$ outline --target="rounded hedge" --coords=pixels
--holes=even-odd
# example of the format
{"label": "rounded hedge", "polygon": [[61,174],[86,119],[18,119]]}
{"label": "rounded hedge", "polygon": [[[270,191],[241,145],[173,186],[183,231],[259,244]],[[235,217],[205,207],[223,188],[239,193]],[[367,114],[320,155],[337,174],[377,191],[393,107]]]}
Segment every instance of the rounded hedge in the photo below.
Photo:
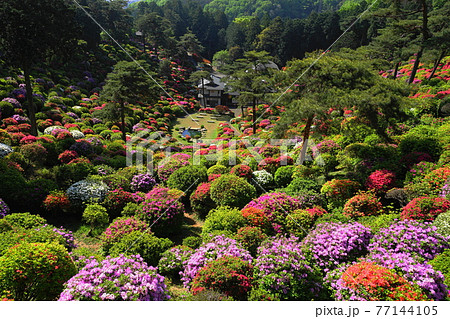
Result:
{"label": "rounded hedge", "polygon": [[450,210],[450,201],[444,198],[438,197],[433,197],[423,196],[421,197],[415,198],[406,205],[402,210],[401,215],[401,219],[411,219],[423,221],[433,221],[437,216]]}
{"label": "rounded hedge", "polygon": [[229,206],[242,208],[243,207],[256,196],[256,191],[255,187],[250,184],[245,180],[235,175],[226,174],[221,176],[217,179],[212,182],[211,187],[211,197],[214,202],[219,206]]}
{"label": "rounded hedge", "polygon": [[202,237],[207,238],[209,234],[216,234],[214,235],[223,234],[230,235],[237,232],[238,229],[246,225],[246,219],[242,216],[241,212],[237,208],[233,208],[226,206],[221,206],[217,208],[210,211],[208,215],[202,228]]}
{"label": "rounded hedge", "polygon": [[199,184],[208,180],[207,170],[204,166],[200,166],[188,165],[190,166],[185,166],[178,169],[173,173],[170,176],[167,181],[167,185],[169,188],[178,189],[184,192],[186,196],[190,196],[196,189]]}

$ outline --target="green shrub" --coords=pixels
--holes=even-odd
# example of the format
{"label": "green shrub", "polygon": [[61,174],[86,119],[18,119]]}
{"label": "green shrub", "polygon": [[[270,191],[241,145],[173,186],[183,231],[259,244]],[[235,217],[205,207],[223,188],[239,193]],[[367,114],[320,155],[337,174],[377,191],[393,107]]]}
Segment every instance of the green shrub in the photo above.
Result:
{"label": "green shrub", "polygon": [[36,228],[43,225],[47,223],[45,219],[38,215],[34,215],[27,212],[28,213],[15,213],[5,216],[4,219],[5,220],[13,227],[18,227],[28,229],[32,228]]}
{"label": "green shrub", "polygon": [[193,236],[189,236],[185,238],[184,238],[182,242],[182,245],[189,247],[193,249],[197,249],[201,245],[203,241],[201,237]]}
{"label": "green shrub", "polygon": [[286,232],[299,238],[304,238],[307,234],[309,230],[313,227],[315,221],[314,217],[311,213],[306,210],[295,210],[293,213],[286,216],[286,223],[285,221]]}
{"label": "green shrub", "polygon": [[178,189],[184,192],[188,198],[193,192],[194,192],[199,184],[208,180],[208,177],[206,168],[202,166],[189,165],[180,168],[171,174],[167,181],[168,187],[174,189]]}
{"label": "green shrub", "polygon": [[109,222],[109,216],[105,207],[104,207],[99,204],[88,204],[84,210],[82,217],[85,222],[89,225],[90,225],[92,231],[95,227],[101,227],[106,226]]}
{"label": "green shrub", "polygon": [[8,167],[5,161],[0,160],[0,196],[8,205],[11,209],[13,211],[21,210],[23,207],[23,200],[22,193],[26,186],[26,181],[20,172],[15,169]]}
{"label": "green shrub", "polygon": [[365,226],[370,228],[372,231],[372,233],[376,234],[380,229],[389,227],[391,225],[395,222],[400,218],[400,214],[399,213],[395,213],[393,214],[384,214],[377,216],[370,216],[362,217],[358,219],[358,222]]}
{"label": "green shrub", "polygon": [[450,212],[446,212],[446,213],[439,214],[434,221],[432,225],[436,227],[438,232],[442,234],[444,236],[450,236]]}
{"label": "green shrub", "polygon": [[352,220],[351,219],[343,214],[341,211],[337,211],[337,210],[330,213],[325,214],[317,219],[315,222],[315,225],[318,225],[324,223],[339,223],[337,222],[346,223]]}
{"label": "green shrub", "polygon": [[221,233],[222,231],[225,233],[236,233],[238,229],[246,225],[246,219],[243,217],[241,212],[237,208],[233,208],[226,206],[222,206],[215,209],[211,210],[206,219],[202,229],[202,238],[208,238],[210,233],[217,234]]}
{"label": "green shrub", "polygon": [[143,205],[131,202],[126,204],[121,213],[122,216],[135,216],[138,212],[142,210],[142,206]]}
{"label": "green shrub", "polygon": [[237,230],[236,240],[241,244],[243,248],[249,251],[254,258],[257,254],[257,250],[261,243],[267,239],[268,237],[260,228],[252,226],[247,226],[241,228]]}
{"label": "green shrub", "polygon": [[110,254],[115,257],[121,254],[128,256],[139,254],[148,265],[157,266],[163,252],[164,252],[174,245],[172,241],[166,238],[159,238],[151,234],[138,231],[134,231],[134,232],[127,234],[118,241],[119,242],[114,243],[110,250]]}
{"label": "green shrub", "polygon": [[191,194],[190,198],[190,202],[192,211],[196,213],[199,218],[203,219],[206,217],[210,210],[217,206],[211,198],[210,193],[211,183],[203,183],[198,185],[197,189]]}
{"label": "green shrub", "polygon": [[8,291],[13,299],[21,301],[42,300],[55,300],[63,290],[63,284],[76,274],[76,268],[66,249],[61,245],[53,243],[22,243],[10,249],[4,256],[0,257],[0,291]]}
{"label": "green shrub", "polygon": [[284,187],[284,192],[289,195],[294,196],[302,194],[318,194],[318,193],[320,189],[320,185],[316,182],[314,180],[303,178],[294,178],[289,184],[285,189]]}
{"label": "green shrub", "polygon": [[167,276],[173,279],[177,280],[181,279],[179,274],[184,268],[184,263],[187,261],[194,251],[191,247],[179,245],[172,248],[166,251],[162,254],[158,264],[158,268],[160,275]]}
{"label": "green shrub", "polygon": [[212,200],[219,206],[230,206],[242,208],[243,207],[256,196],[256,191],[255,187],[250,184],[242,178],[238,177],[234,175],[225,174],[220,177],[212,182],[210,191]]}
{"label": "green shrub", "polygon": [[6,232],[7,232],[13,229],[10,223],[5,219],[0,219],[0,234]]}
{"label": "green shrub", "polygon": [[444,275],[445,279],[444,284],[448,287],[450,287],[450,249],[446,249],[442,253],[438,255],[432,260],[428,262],[436,271],[439,271]]}
{"label": "green shrub", "polygon": [[289,166],[282,166],[277,169],[274,176],[274,180],[277,186],[280,187],[284,187],[291,183],[294,170],[295,166],[291,165],[287,165]]}
{"label": "green shrub", "polygon": [[229,173],[229,168],[223,165],[215,164],[217,165],[214,165],[209,168],[208,167],[207,173],[208,175],[217,174],[225,174]]}

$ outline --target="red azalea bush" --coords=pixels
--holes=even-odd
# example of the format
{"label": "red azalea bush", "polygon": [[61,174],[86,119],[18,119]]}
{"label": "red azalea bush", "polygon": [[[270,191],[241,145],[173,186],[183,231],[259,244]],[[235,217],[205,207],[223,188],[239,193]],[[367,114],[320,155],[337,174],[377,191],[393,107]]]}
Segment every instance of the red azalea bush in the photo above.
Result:
{"label": "red azalea bush", "polygon": [[270,157],[264,159],[258,163],[258,170],[265,170],[273,175],[280,166],[280,162],[277,159]]}
{"label": "red azalea bush", "polygon": [[58,155],[58,160],[62,163],[67,164],[71,162],[75,159],[78,158],[78,153],[75,151],[67,150]]}
{"label": "red azalea bush", "polygon": [[404,278],[395,273],[394,271],[369,262],[359,262],[347,268],[338,281],[339,288],[337,292],[338,300],[356,300],[379,301],[419,301],[428,300],[419,287],[410,283]]}
{"label": "red azalea bush", "polygon": [[230,173],[246,179],[251,179],[253,171],[250,166],[243,164],[238,164],[231,169]]}
{"label": "red azalea bush", "polygon": [[134,202],[134,198],[132,193],[125,191],[121,188],[108,192],[103,203],[103,205],[107,208],[109,216],[119,216],[124,207],[130,202]]}
{"label": "red azalea bush", "polygon": [[432,193],[435,194],[439,193],[442,188],[445,184],[448,178],[450,178],[450,167],[446,166],[436,169],[425,175],[421,181],[421,183],[427,185]]}
{"label": "red azalea bush", "polygon": [[268,216],[265,214],[263,210],[258,208],[252,207],[247,207],[241,210],[243,216],[248,222],[251,225],[266,230],[270,229],[270,224]]}
{"label": "red azalea bush", "polygon": [[314,219],[316,219],[328,213],[325,209],[319,206],[314,206],[313,208],[309,208],[305,209]]}
{"label": "red azalea bush", "polygon": [[70,201],[66,193],[62,191],[54,191],[47,195],[47,196],[43,202],[43,205],[46,210],[50,212],[67,211],[70,207]]}
{"label": "red azalea bush", "polygon": [[210,191],[211,183],[201,183],[197,188],[190,196],[190,201],[193,212],[197,213],[200,218],[205,218],[208,213],[211,209],[216,207],[214,202],[210,196]]}
{"label": "red azalea bush", "polygon": [[395,173],[385,169],[381,169],[383,170],[377,170],[370,174],[370,175],[367,179],[365,184],[368,189],[373,190],[377,192],[385,192],[392,188],[394,186],[396,179]]}
{"label": "red azalea bush", "polygon": [[327,181],[322,187],[320,191],[327,199],[330,206],[337,207],[343,206],[347,200],[353,196],[360,187],[359,183],[346,179],[342,180],[334,179],[330,180],[332,181]]}
{"label": "red azalea bush", "polygon": [[204,267],[199,270],[192,283],[192,291],[194,295],[206,290],[214,290],[227,295],[235,300],[247,300],[249,291],[252,289],[253,281],[253,266],[247,261],[242,260],[241,258],[230,256],[225,256],[210,262]]}
{"label": "red azalea bush", "polygon": [[407,204],[403,209],[400,216],[402,220],[409,219],[424,221],[433,221],[439,214],[444,213],[450,210],[450,201],[444,198],[440,197],[435,197],[423,196],[414,199]]}
{"label": "red azalea bush", "polygon": [[354,218],[366,216],[372,216],[381,214],[383,207],[381,203],[374,193],[370,192],[360,192],[348,200],[344,206],[343,210],[343,214],[351,218]]}
{"label": "red azalea bush", "polygon": [[137,231],[148,232],[148,226],[145,222],[134,217],[121,217],[123,218],[118,218],[113,221],[104,232],[101,237],[103,249],[107,255],[111,247],[122,238],[127,234]]}
{"label": "red azalea bush", "polygon": [[257,252],[258,247],[260,246],[262,242],[268,238],[259,227],[249,226],[238,229],[236,237],[237,242],[241,244],[243,248],[247,249],[251,254],[251,255],[255,257]]}

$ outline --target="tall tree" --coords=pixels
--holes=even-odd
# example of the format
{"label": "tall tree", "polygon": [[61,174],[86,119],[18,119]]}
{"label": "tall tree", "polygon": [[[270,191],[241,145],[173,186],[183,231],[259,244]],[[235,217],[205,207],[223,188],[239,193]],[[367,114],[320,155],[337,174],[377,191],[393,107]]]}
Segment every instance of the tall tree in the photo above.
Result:
{"label": "tall tree", "polygon": [[[168,21],[164,18],[153,12],[152,13],[148,13],[141,16],[139,18],[136,22],[136,28],[143,33],[144,44],[147,38],[150,42],[156,50],[160,46],[165,46],[173,32]],[[145,43],[144,45],[144,52],[145,50]]]}
{"label": "tall tree", "polygon": [[1,0],[0,5],[0,49],[4,54],[4,59],[23,70],[25,79],[28,115],[31,123],[31,134],[38,135],[35,116],[36,110],[33,101],[33,90],[30,76],[33,66],[42,64],[46,58],[56,55],[63,56],[68,56],[77,43],[77,32],[75,19],[75,11],[70,1],[60,0],[23,0],[19,2],[15,0]]}
{"label": "tall tree", "polygon": [[[128,104],[133,103],[148,103],[154,101],[158,96],[158,89],[155,82],[151,80],[149,76],[134,62],[121,61],[116,64],[113,71],[107,75],[106,82],[101,95],[103,99],[110,101],[111,103],[105,110],[102,116],[115,120],[120,120],[123,140],[126,141],[125,113],[129,110]],[[139,62],[139,64],[144,65],[144,62]]]}

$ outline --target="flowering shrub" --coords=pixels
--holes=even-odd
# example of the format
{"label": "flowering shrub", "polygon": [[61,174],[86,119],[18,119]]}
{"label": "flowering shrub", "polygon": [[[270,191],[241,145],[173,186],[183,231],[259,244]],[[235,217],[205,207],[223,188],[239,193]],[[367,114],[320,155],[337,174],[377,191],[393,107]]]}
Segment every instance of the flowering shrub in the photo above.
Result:
{"label": "flowering shrub", "polygon": [[450,200],[445,199],[440,197],[433,197],[423,196],[421,197],[415,198],[404,207],[403,208],[401,214],[401,219],[411,219],[423,221],[433,221],[437,216],[450,210]]}
{"label": "flowering shrub", "polygon": [[450,212],[446,212],[448,213],[443,213],[438,215],[434,221],[432,225],[436,228],[437,232],[438,232],[444,236],[449,237],[450,237]]}
{"label": "flowering shrub", "polygon": [[364,260],[372,262],[389,269],[394,269],[397,273],[401,275],[410,282],[418,285],[428,297],[434,300],[444,300],[447,294],[447,290],[444,284],[444,277],[441,273],[434,270],[432,266],[426,263],[422,263],[417,260],[407,253],[392,253],[385,251],[382,253],[378,252],[370,255],[369,257]]}
{"label": "flowering shrub", "polygon": [[265,214],[263,210],[253,207],[247,207],[243,209],[242,210],[242,216],[246,219],[248,224],[252,225],[252,226],[260,228],[266,232],[267,232],[271,229],[271,225],[269,219],[269,217]]}
{"label": "flowering shrub", "polygon": [[159,163],[158,168],[158,177],[159,177],[161,181],[167,181],[169,177],[173,172],[182,167],[190,164],[189,161],[191,157],[192,156],[185,154],[181,153],[177,153],[168,158],[165,158]]}
{"label": "flowering shrub", "polygon": [[72,205],[81,207],[87,202],[91,201],[95,201],[102,202],[104,199],[108,191],[108,187],[102,182],[90,180],[82,180],[72,185],[67,189],[66,193]]}
{"label": "flowering shrub", "polygon": [[404,252],[410,254],[414,257],[421,257],[427,260],[433,259],[438,254],[447,248],[450,248],[450,244],[448,237],[444,237],[436,231],[436,227],[431,226],[427,223],[423,223],[412,220],[406,220],[404,221],[400,221],[380,230],[372,239],[368,248],[371,253],[382,252],[386,250],[392,253],[400,253]]}
{"label": "flowering shrub", "polygon": [[373,216],[378,215],[382,213],[383,207],[379,200],[373,192],[360,192],[348,200],[345,204],[343,210],[343,214],[351,218],[354,218],[366,216]]}
{"label": "flowering shrub", "polygon": [[59,154],[58,159],[61,163],[67,164],[74,160],[74,159],[78,158],[78,153],[75,151],[67,150]]}
{"label": "flowering shrub", "polygon": [[370,174],[368,178],[367,179],[365,184],[367,188],[376,192],[385,192],[393,187],[395,183],[396,179],[395,173],[385,169],[381,169],[383,170],[377,170]]}
{"label": "flowering shrub", "polygon": [[258,171],[254,171],[253,174],[253,181],[256,185],[256,187],[261,187],[266,188],[271,186],[274,184],[274,180],[273,175],[268,172],[264,170],[260,170]]}
{"label": "flowering shrub", "polygon": [[338,223],[325,223],[317,225],[315,229],[308,234],[302,243],[304,248],[311,254],[311,258],[315,263],[319,267],[325,272],[335,268],[341,263],[355,260],[359,257],[363,256],[366,252],[372,236],[370,229],[358,223],[350,223],[346,224]]}
{"label": "flowering shrub", "polygon": [[316,146],[318,151],[321,153],[336,153],[342,149],[341,146],[334,141],[332,140],[323,140]]}
{"label": "flowering shrub", "polygon": [[307,235],[309,230],[313,227],[315,218],[306,210],[295,210],[293,213],[289,214],[286,218],[285,226],[286,232],[299,238],[303,238]]}
{"label": "flowering shrub", "polygon": [[446,249],[445,251],[438,255],[433,259],[428,262],[433,268],[433,269],[439,273],[443,274],[444,278],[444,283],[447,287],[447,290],[450,286],[450,249]]}
{"label": "flowering shrub", "polygon": [[346,201],[354,195],[360,186],[358,183],[350,180],[341,180],[333,179],[333,180],[326,182],[322,187],[320,191],[326,198],[329,204],[333,207],[340,207],[344,205]]}
{"label": "flowering shrub", "polygon": [[162,187],[156,187],[145,195],[145,199],[142,205],[142,210],[137,212],[136,216],[147,223],[155,234],[162,235],[177,232],[179,227],[181,226],[183,216],[185,209],[183,204],[178,201],[183,194],[181,191]]}
{"label": "flowering shrub", "polygon": [[43,206],[47,211],[56,213],[62,211],[67,211],[70,207],[70,201],[66,193],[62,191],[53,191],[48,195],[47,196],[43,202]]}
{"label": "flowering shrub", "polygon": [[135,300],[144,301],[149,300],[158,301],[165,300],[170,298],[167,293],[167,288],[164,282],[164,277],[158,274],[155,268],[147,265],[140,256],[134,256],[127,258],[122,255],[116,258],[108,257],[101,262],[91,259],[84,268],[64,285],[65,288],[59,297],[59,301],[86,300]]}
{"label": "flowering shrub", "polygon": [[29,301],[34,300],[53,300],[58,297],[63,288],[63,283],[76,274],[76,268],[67,251],[63,246],[55,243],[33,243],[23,242],[9,249],[7,253],[0,258],[0,292],[7,291],[11,294],[12,299]]}
{"label": "flowering shrub", "polygon": [[295,198],[285,194],[281,193],[274,192],[272,193],[268,193],[263,195],[247,204],[244,208],[254,208],[261,209],[264,213],[264,214],[268,219],[271,225],[272,231],[276,233],[280,232],[285,222],[285,219],[287,215],[297,209],[301,209],[299,201]]}
{"label": "flowering shrub", "polygon": [[22,145],[20,148],[19,152],[23,155],[25,159],[30,161],[32,164],[36,165],[40,165],[45,162],[48,153],[45,147],[38,143],[33,143],[35,144],[30,144]]}
{"label": "flowering shrub", "polygon": [[397,274],[393,271],[381,266],[368,262],[360,262],[348,267],[337,282],[336,300],[341,300],[400,301],[412,301],[427,300],[426,296],[423,294],[418,286],[410,284],[402,277]]}
{"label": "flowering shrub", "polygon": [[209,234],[219,235],[217,234],[231,235],[237,232],[238,229],[245,226],[246,222],[245,218],[241,214],[241,213],[237,208],[233,208],[226,206],[219,206],[219,207],[210,211],[208,215],[202,228],[202,238],[208,238]]}
{"label": "flowering shrub", "polygon": [[101,237],[103,249],[107,255],[110,249],[113,244],[117,242],[125,235],[132,232],[137,231],[146,231],[148,227],[146,223],[134,217],[122,217],[114,220],[103,233]]}
{"label": "flowering shrub", "polygon": [[225,166],[223,165],[219,165],[217,164],[212,166],[207,169],[207,173],[208,175],[225,174],[229,173],[229,169]]}
{"label": "flowering shrub", "polygon": [[321,279],[317,271],[308,264],[305,257],[302,252],[302,248],[296,237],[287,238],[282,237],[280,238],[273,238],[269,241],[266,241],[262,246],[258,248],[257,258],[254,263],[255,268],[254,271],[255,283],[258,287],[258,291],[252,294],[252,300],[259,299],[264,295],[270,295],[273,299],[284,300],[309,300],[316,299],[320,296],[321,286]]}
{"label": "flowering shrub", "polygon": [[[250,166],[243,164],[239,164],[237,165],[232,167],[230,174],[232,174],[245,179],[249,180],[251,179],[253,175],[252,176],[253,171]],[[222,173],[223,174],[227,172]]]}
{"label": "flowering shrub", "polygon": [[178,169],[172,174],[170,176],[167,181],[167,185],[169,188],[178,189],[184,192],[186,196],[190,196],[193,191],[195,191],[196,187],[201,183],[207,181],[208,177],[206,167],[201,166],[188,165],[190,166],[185,166]]}
{"label": "flowering shrub", "polygon": [[194,192],[190,195],[190,201],[192,209],[200,218],[205,218],[211,209],[215,208],[216,204],[214,202],[211,198],[210,193],[211,183],[201,183]]}
{"label": "flowering shrub", "polygon": [[257,249],[263,241],[267,239],[267,235],[263,233],[263,232],[260,228],[252,226],[246,226],[238,229],[237,234],[235,237],[236,239],[242,246],[244,248],[250,252],[252,256],[256,256]]}
{"label": "flowering shrub", "polygon": [[119,256],[120,254],[124,254],[128,256],[133,255],[140,255],[146,263],[152,266],[157,266],[163,252],[173,246],[173,242],[166,238],[159,238],[148,232],[135,231],[125,234],[112,245],[109,251],[111,256]]}
{"label": "flowering shrub", "polygon": [[10,212],[10,210],[6,203],[0,198],[0,218],[2,218],[9,214]]}
{"label": "flowering shrub", "polygon": [[1,143],[0,144],[0,159],[3,158],[9,154],[13,152],[13,149],[9,146],[5,144]]}
{"label": "flowering shrub", "polygon": [[248,294],[252,287],[253,279],[253,267],[249,262],[233,256],[225,256],[210,262],[205,266],[199,270],[192,283],[192,292],[195,295],[202,291],[211,289],[217,291],[233,298],[233,300],[247,300]]}
{"label": "flowering shrub", "polygon": [[143,174],[138,174],[134,176],[133,177],[131,183],[131,189],[135,192],[142,192],[146,193],[150,191],[156,184],[156,182],[152,175],[145,173]]}
{"label": "flowering shrub", "polygon": [[446,183],[447,179],[450,178],[450,167],[446,166],[433,170],[413,183],[406,186],[406,188],[412,195],[417,196],[426,196],[439,195],[439,194]]}
{"label": "flowering shrub", "polygon": [[170,277],[174,279],[179,279],[179,275],[183,268],[183,263],[187,261],[194,251],[193,249],[187,246],[180,245],[172,248],[166,251],[162,254],[160,259],[158,265],[159,272],[163,275]]}
{"label": "flowering shrub", "polygon": [[119,188],[108,192],[102,204],[107,208],[109,215],[114,217],[119,216],[124,207],[129,203],[135,201],[132,193],[123,190],[123,189]]}
{"label": "flowering shrub", "polygon": [[185,287],[189,287],[192,281],[195,277],[200,269],[204,267],[209,262],[224,256],[232,256],[241,258],[246,261],[251,261],[252,258],[249,252],[242,248],[237,244],[236,240],[225,237],[225,236],[220,235],[212,238],[209,242],[205,243],[201,246],[190,256],[188,260],[183,263],[183,270],[181,274],[183,283]]}
{"label": "flowering shrub", "polygon": [[255,188],[242,178],[229,174],[225,174],[220,177],[212,182],[210,191],[212,200],[219,206],[230,206],[237,207],[241,208],[253,198],[256,194]]}

